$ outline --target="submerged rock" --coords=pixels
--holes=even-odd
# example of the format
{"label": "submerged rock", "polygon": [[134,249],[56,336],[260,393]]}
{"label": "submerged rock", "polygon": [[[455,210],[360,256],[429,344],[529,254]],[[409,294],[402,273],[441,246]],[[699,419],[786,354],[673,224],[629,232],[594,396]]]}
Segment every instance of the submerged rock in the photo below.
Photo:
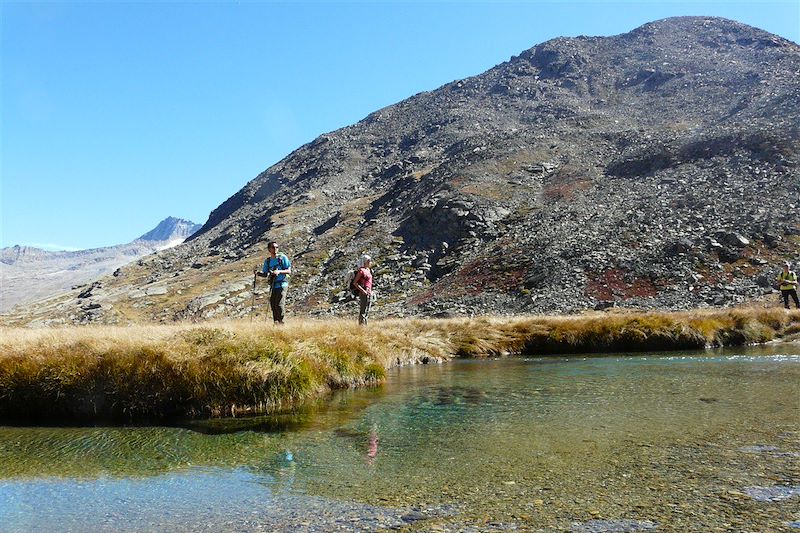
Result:
{"label": "submerged rock", "polygon": [[744,492],[751,498],[757,501],[764,502],[777,502],[789,499],[795,496],[800,496],[800,486],[774,486],[770,487],[748,487],[744,489]]}
{"label": "submerged rock", "polygon": [[658,528],[658,524],[649,520],[641,521],[626,519],[619,519],[617,520],[592,520],[582,523],[572,523],[571,531],[577,533],[617,533],[654,530]]}
{"label": "submerged rock", "polygon": [[751,446],[746,446],[739,448],[739,451],[749,453],[764,453],[779,452],[778,448],[774,446],[764,445],[755,445]]}

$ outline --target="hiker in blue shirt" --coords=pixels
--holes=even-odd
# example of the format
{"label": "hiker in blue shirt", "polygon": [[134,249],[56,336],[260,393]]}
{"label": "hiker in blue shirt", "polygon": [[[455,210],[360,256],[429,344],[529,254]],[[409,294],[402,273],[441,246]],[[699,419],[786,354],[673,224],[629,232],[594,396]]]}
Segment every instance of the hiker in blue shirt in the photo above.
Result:
{"label": "hiker in blue shirt", "polygon": [[271,287],[270,302],[274,323],[282,326],[285,314],[286,294],[288,287],[288,281],[287,276],[291,274],[291,262],[285,254],[278,254],[278,245],[273,241],[268,243],[268,249],[269,255],[265,260],[261,271],[253,272],[260,277],[267,277]]}

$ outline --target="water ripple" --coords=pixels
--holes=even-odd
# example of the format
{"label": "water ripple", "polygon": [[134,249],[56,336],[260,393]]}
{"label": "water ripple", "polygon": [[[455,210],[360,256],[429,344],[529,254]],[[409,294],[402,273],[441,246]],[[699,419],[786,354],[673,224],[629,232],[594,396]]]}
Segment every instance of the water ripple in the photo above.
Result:
{"label": "water ripple", "polygon": [[[270,481],[242,470],[227,471],[197,469],[183,474],[162,476],[147,481],[102,479],[91,482],[71,481],[42,481],[34,483],[0,482],[0,516],[4,531],[11,533],[31,531],[195,531],[199,529],[218,531],[242,530],[253,531],[300,531],[314,533],[330,531],[367,532],[398,528],[448,514],[446,510],[434,508],[412,509],[392,508],[304,495],[276,492],[270,489]],[[43,501],[47,501],[46,507],[39,504]],[[224,502],[224,513],[220,506]]]}

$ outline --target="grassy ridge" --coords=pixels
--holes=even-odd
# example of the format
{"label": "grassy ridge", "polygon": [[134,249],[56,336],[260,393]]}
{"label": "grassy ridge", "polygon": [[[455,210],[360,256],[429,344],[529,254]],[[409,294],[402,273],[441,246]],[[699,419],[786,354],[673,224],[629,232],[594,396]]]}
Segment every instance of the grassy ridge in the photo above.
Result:
{"label": "grassy ridge", "polygon": [[33,423],[51,420],[85,422],[146,420],[275,411],[335,389],[378,384],[385,379],[385,369],[400,364],[457,357],[477,357],[504,354],[553,354],[646,351],[698,348],[763,342],[779,338],[800,338],[800,313],[775,309],[750,309],[713,312],[624,314],[608,314],[573,317],[487,318],[440,320],[385,320],[363,329],[348,321],[296,321],[282,328],[246,322],[216,322],[199,325],[64,328],[48,330],[0,329],[0,420]]}

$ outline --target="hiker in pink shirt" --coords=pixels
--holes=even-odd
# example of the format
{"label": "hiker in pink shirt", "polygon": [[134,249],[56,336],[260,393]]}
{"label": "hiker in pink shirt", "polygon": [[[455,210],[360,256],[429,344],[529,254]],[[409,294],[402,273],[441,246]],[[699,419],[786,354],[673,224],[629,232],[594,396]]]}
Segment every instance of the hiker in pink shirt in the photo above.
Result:
{"label": "hiker in pink shirt", "polygon": [[358,293],[360,305],[359,312],[359,325],[367,325],[369,313],[373,299],[373,293],[372,288],[373,280],[373,276],[371,268],[372,261],[370,255],[362,255],[358,263],[358,271],[354,280],[354,284]]}

